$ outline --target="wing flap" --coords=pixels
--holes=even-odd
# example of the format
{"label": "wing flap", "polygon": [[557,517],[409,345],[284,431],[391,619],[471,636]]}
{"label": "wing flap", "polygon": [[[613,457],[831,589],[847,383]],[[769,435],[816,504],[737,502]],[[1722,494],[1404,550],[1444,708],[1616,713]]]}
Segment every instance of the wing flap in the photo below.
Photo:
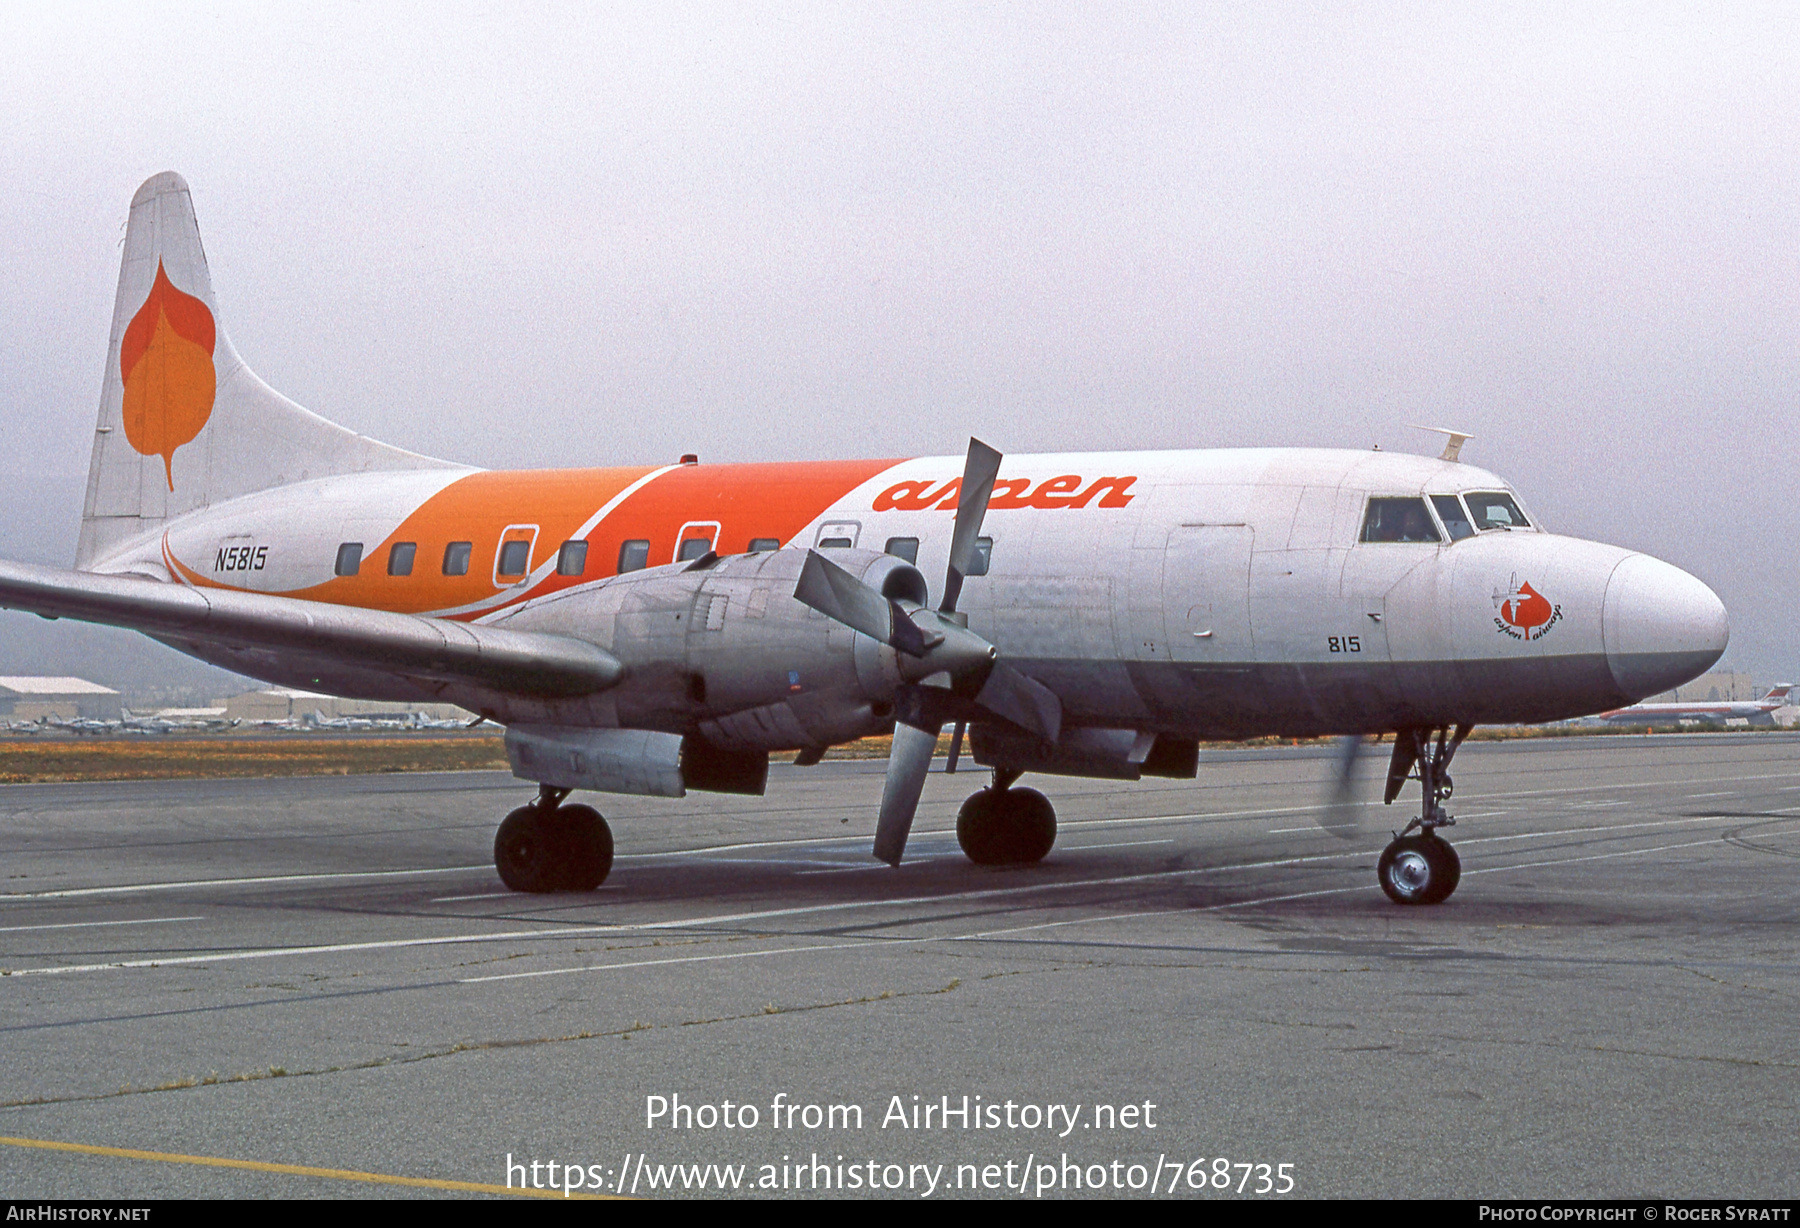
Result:
{"label": "wing flap", "polygon": [[123,627],[158,636],[218,645],[315,655],[395,676],[440,682],[473,683],[516,695],[551,698],[591,694],[614,686],[623,675],[620,661],[602,648],[565,636],[516,631],[402,614],[228,590],[202,590],[140,577],[103,575],[0,561],[0,607]]}

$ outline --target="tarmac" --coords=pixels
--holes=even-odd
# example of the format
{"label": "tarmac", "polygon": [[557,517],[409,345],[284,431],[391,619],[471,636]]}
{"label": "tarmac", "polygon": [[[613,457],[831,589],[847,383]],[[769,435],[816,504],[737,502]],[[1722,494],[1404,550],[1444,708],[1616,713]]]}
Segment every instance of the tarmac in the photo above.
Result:
{"label": "tarmac", "polygon": [[[619,849],[612,877],[594,894],[527,897],[505,891],[490,864],[495,824],[533,790],[499,772],[0,787],[0,1187],[10,1199],[461,1195],[510,1184],[540,1195],[736,1196],[1065,1197],[1301,1197],[1768,1198],[1795,1194],[1794,1105],[1799,1101],[1800,735],[1775,733],[1558,738],[1465,745],[1453,766],[1462,885],[1441,907],[1396,907],[1376,887],[1375,857],[1417,806],[1416,785],[1345,841],[1317,827],[1334,761],[1319,747],[1207,751],[1197,780],[1130,783],[1026,777],[1058,806],[1059,841],[1041,866],[983,870],[956,849],[955,807],[986,775],[933,771],[905,863],[894,871],[869,856],[882,762],[772,767],[767,797],[599,798]],[[1364,797],[1375,799],[1385,756],[1363,760]]]}

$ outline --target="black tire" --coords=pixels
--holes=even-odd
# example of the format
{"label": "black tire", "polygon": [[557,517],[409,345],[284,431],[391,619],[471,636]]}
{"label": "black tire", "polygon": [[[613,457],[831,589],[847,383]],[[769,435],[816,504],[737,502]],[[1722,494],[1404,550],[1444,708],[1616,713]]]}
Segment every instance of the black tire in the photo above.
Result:
{"label": "black tire", "polygon": [[958,842],[970,860],[982,866],[1029,864],[1042,860],[1054,844],[1056,829],[1054,808],[1042,794],[1026,787],[998,791],[988,788],[968,797],[959,811],[957,826]]}
{"label": "black tire", "polygon": [[1004,862],[1006,854],[1003,825],[996,800],[1003,796],[990,789],[983,789],[967,798],[959,810],[956,830],[959,844],[967,857],[977,865],[998,865]]}
{"label": "black tire", "polygon": [[501,822],[495,838],[494,854],[496,867],[503,882],[511,890],[530,893],[546,893],[558,890],[561,861],[559,842],[538,807],[528,805],[514,810]]}
{"label": "black tire", "polygon": [[1427,905],[1440,903],[1452,893],[1460,880],[1460,859],[1453,848],[1435,834],[1398,837],[1384,849],[1378,864],[1378,877],[1384,893],[1395,903],[1405,905]]}
{"label": "black tire", "polygon": [[1014,788],[1007,791],[1008,805],[1004,808],[1007,814],[1008,862],[1012,864],[1033,864],[1042,860],[1053,847],[1056,836],[1055,809],[1044,795],[1030,788]]}
{"label": "black tire", "polygon": [[554,816],[555,836],[561,852],[561,886],[563,890],[582,892],[595,890],[607,879],[613,861],[614,845],[609,826],[597,810],[582,804],[559,807]]}
{"label": "black tire", "polygon": [[1441,892],[1432,902],[1440,902],[1450,896],[1459,884],[1462,869],[1459,856],[1452,845],[1433,834],[1431,839],[1436,855],[1443,859],[1441,868],[1443,885]]}

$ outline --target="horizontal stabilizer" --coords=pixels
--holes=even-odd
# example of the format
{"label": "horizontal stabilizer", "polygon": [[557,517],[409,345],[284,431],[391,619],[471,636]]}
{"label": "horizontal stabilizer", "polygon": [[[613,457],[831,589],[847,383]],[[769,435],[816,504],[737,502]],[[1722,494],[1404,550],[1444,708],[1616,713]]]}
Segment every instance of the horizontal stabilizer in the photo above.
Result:
{"label": "horizontal stabilizer", "polygon": [[514,695],[549,698],[591,694],[614,686],[623,674],[619,660],[597,646],[571,638],[229,590],[202,590],[143,578],[100,575],[0,561],[0,607],[111,625],[225,649],[265,649],[318,655],[388,676],[432,682],[473,684]]}

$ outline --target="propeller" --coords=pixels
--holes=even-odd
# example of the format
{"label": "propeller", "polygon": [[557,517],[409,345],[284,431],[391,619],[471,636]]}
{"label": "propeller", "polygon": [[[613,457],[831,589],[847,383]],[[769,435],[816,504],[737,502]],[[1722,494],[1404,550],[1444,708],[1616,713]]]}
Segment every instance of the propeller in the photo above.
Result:
{"label": "propeller", "polygon": [[1317,821],[1324,830],[1342,839],[1354,839],[1360,832],[1363,806],[1355,798],[1355,772],[1364,744],[1362,736],[1351,735],[1338,738],[1335,756],[1336,772],[1331,792],[1324,808],[1317,814]]}
{"label": "propeller", "polygon": [[896,650],[903,680],[895,695],[896,726],[877,826],[874,854],[896,867],[902,857],[935,746],[945,723],[956,721],[959,733],[970,716],[993,715],[1054,743],[1060,733],[1062,706],[1055,693],[1001,660],[998,648],[969,630],[956,606],[976,553],[980,531],[1003,455],[972,438],[960,487],[943,595],[936,611],[906,599],[889,597],[811,549],[793,593],[800,602]]}

